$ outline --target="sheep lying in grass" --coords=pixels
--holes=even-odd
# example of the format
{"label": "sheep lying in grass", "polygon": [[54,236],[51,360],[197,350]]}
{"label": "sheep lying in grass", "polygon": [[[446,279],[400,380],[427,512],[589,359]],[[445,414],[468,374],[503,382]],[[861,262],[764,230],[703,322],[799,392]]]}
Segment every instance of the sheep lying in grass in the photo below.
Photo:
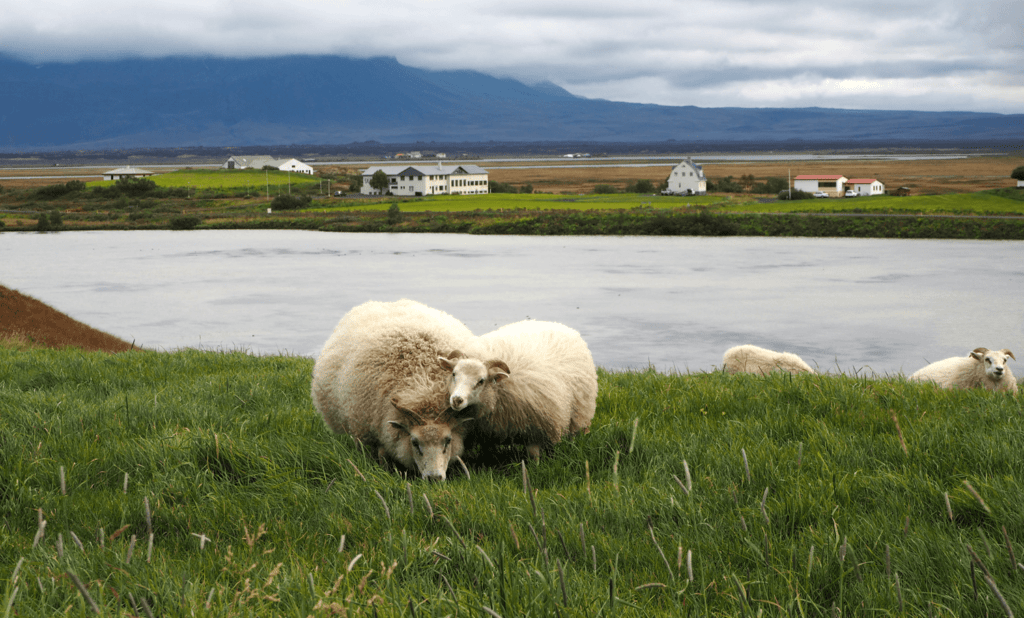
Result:
{"label": "sheep lying in grass", "polygon": [[1008,358],[1015,360],[1013,353],[1006,348],[996,352],[980,346],[965,357],[952,357],[929,364],[910,376],[910,380],[935,382],[943,388],[983,388],[993,391],[1003,391],[1016,394],[1018,390],[1017,382],[1006,363]]}
{"label": "sheep lying in grass", "polygon": [[448,406],[447,371],[436,359],[456,348],[472,345],[473,335],[462,323],[446,313],[409,300],[388,303],[371,301],[355,307],[340,320],[315,363],[310,393],[316,408],[332,431],[350,434],[363,443],[377,447],[377,457],[383,461],[389,459],[419,473],[424,479],[444,480],[450,460],[461,456],[468,418],[459,418]]}
{"label": "sheep lying in grass", "polygon": [[476,407],[474,431],[477,435],[524,442],[532,459],[539,459],[541,446],[558,443],[565,435],[588,431],[595,412],[598,387],[596,369],[589,348],[578,332],[568,326],[551,322],[527,320],[502,327],[479,338],[484,354],[479,358],[455,357],[439,359],[451,372],[449,406],[458,411]]}
{"label": "sheep lying in grass", "polygon": [[801,373],[815,373],[813,369],[797,355],[785,352],[777,352],[752,345],[740,345],[728,349],[723,356],[723,367],[729,374],[742,373],[749,373],[765,375],[773,371],[786,371],[793,375]]}

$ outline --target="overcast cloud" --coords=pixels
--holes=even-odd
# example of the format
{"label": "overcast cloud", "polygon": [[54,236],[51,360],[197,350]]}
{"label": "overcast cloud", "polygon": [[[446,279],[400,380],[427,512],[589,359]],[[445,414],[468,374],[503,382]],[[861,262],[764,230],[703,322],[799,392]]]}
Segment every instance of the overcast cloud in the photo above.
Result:
{"label": "overcast cloud", "polygon": [[708,107],[828,107],[862,109],[952,110],[1024,113],[1024,3],[1019,0],[895,0],[891,1],[751,0],[680,1],[666,0],[505,0],[498,2],[455,0],[385,0],[381,2],[334,0],[149,0],[54,0],[41,4],[0,0],[0,53],[35,62],[183,55],[242,57],[300,54],[332,54],[358,57],[391,56],[403,64],[424,69],[469,69],[530,82],[549,80],[578,95],[620,101]]}

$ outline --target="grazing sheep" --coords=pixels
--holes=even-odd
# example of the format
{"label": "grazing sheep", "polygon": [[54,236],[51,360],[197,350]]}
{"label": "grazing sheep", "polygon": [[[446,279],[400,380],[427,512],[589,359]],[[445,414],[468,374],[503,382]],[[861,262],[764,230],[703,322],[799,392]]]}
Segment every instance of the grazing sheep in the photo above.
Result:
{"label": "grazing sheep", "polygon": [[568,326],[551,322],[528,320],[508,325],[480,337],[478,341],[485,351],[481,358],[454,357],[438,360],[452,372],[449,389],[449,406],[458,411],[476,406],[474,431],[479,435],[525,442],[530,457],[539,459],[541,446],[558,443],[565,435],[588,431],[595,412],[598,387],[596,369],[589,348],[578,332]]}
{"label": "grazing sheep", "polygon": [[331,430],[350,434],[360,441],[376,447],[379,460],[391,459],[431,480],[444,480],[449,462],[462,454],[467,418],[457,418],[447,403],[447,370],[437,362],[438,356],[460,347],[471,346],[474,336],[463,324],[448,314],[410,300],[393,302],[367,302],[352,309],[342,318],[325,344],[313,370],[311,394],[315,407]]}
{"label": "grazing sheep", "polygon": [[801,373],[815,373],[813,369],[798,356],[794,354],[785,352],[777,352],[752,345],[740,345],[728,349],[723,356],[723,367],[729,374],[742,373],[749,373],[765,375],[773,371],[786,371],[793,375]]}
{"label": "grazing sheep", "polygon": [[975,388],[980,387],[993,391],[1003,391],[1016,394],[1018,390],[1017,382],[1006,363],[1008,358],[1015,360],[1013,353],[1008,348],[996,352],[980,346],[965,357],[952,357],[929,364],[910,376],[910,380],[936,382],[941,388]]}

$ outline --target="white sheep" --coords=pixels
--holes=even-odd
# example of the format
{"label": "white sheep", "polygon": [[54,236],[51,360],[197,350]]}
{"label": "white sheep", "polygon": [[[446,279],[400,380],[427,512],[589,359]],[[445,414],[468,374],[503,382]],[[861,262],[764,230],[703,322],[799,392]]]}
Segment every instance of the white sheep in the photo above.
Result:
{"label": "white sheep", "polygon": [[596,369],[588,346],[577,331],[565,325],[551,322],[527,320],[505,326],[478,338],[484,353],[480,358],[453,357],[438,360],[452,372],[449,388],[449,404],[453,410],[462,411],[474,406],[476,410],[474,432],[478,435],[524,442],[532,459],[539,459],[541,446],[558,443],[565,435],[588,431],[595,412],[598,387]]}
{"label": "white sheep", "polygon": [[794,375],[801,373],[815,373],[813,369],[797,355],[785,352],[777,352],[752,345],[740,345],[728,349],[723,356],[723,367],[729,374],[742,373],[751,373],[761,375],[765,375],[773,371],[784,371]]}
{"label": "white sheep", "polygon": [[436,361],[439,355],[450,355],[453,349],[471,347],[474,336],[461,322],[446,313],[409,300],[393,302],[368,302],[354,308],[341,318],[317,360],[313,371],[311,394],[315,407],[331,430],[350,434],[360,441],[376,447],[379,460],[391,459],[431,480],[444,480],[449,462],[462,454],[467,418],[459,418],[449,409],[447,387],[448,371]]}
{"label": "white sheep", "polygon": [[966,356],[949,358],[932,363],[920,369],[910,376],[909,380],[934,382],[943,388],[975,388],[980,387],[993,391],[1003,391],[1016,394],[1018,390],[1017,382],[1006,363],[1008,358],[1015,360],[1013,353],[1006,348],[996,352],[980,346]]}

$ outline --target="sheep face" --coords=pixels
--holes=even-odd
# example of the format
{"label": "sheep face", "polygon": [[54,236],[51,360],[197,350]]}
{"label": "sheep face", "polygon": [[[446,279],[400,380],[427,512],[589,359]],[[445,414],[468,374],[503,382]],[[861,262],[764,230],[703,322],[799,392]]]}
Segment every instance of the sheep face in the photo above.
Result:
{"label": "sheep face", "polygon": [[970,356],[983,364],[986,375],[989,379],[996,381],[1000,380],[1006,371],[1006,363],[1008,358],[1016,360],[1011,350],[1005,349],[998,351],[993,351],[986,348],[978,348],[970,353]]}
{"label": "sheep face", "polygon": [[424,480],[435,481],[442,481],[446,479],[446,472],[452,458],[460,456],[463,450],[464,424],[473,418],[463,418],[444,421],[431,421],[424,424],[416,424],[392,420],[387,422],[398,433],[394,445],[396,459],[411,468],[411,462]]}
{"label": "sheep face", "polygon": [[453,359],[446,359],[442,357],[438,361],[452,372],[449,385],[449,404],[455,411],[461,411],[472,405],[480,403],[482,393],[487,385],[499,382],[509,377],[510,371],[507,365],[503,361],[494,359],[485,362],[475,359],[462,358],[453,363]]}
{"label": "sheep face", "polygon": [[391,426],[397,428],[401,436],[396,446],[397,454],[401,460],[411,459],[423,479],[433,481],[442,481],[446,479],[446,472],[452,456],[457,451],[461,455],[462,447],[462,436],[452,431],[450,426],[441,423],[415,426],[410,426],[394,421],[390,421]]}

